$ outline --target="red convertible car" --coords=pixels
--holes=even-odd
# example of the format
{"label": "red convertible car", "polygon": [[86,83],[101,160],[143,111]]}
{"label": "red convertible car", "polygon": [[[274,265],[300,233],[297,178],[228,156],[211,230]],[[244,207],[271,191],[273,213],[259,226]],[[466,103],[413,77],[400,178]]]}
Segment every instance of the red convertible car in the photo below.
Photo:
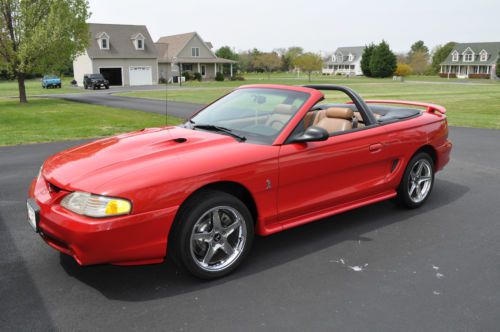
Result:
{"label": "red convertible car", "polygon": [[[418,208],[427,201],[434,183],[434,174],[448,163],[452,145],[448,138],[448,127],[444,108],[436,105],[402,101],[365,101],[349,88],[331,85],[295,86],[267,85],[247,85],[239,88],[204,108],[181,125],[147,129],[103,139],[58,153],[46,161],[31,186],[27,203],[29,223],[50,246],[73,257],[81,265],[104,263],[127,265],[158,263],[168,254],[180,265],[196,276],[208,279],[223,276],[234,270],[248,254],[255,234],[264,236],[369,204],[392,198],[409,208]],[[339,102],[334,104],[325,103],[323,90],[330,97],[338,95]]]}

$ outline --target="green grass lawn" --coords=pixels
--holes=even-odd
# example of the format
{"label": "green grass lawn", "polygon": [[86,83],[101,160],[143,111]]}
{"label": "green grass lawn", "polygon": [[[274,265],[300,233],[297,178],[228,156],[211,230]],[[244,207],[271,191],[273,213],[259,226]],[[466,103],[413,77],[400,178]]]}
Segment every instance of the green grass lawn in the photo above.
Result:
{"label": "green grass lawn", "polygon": [[[99,137],[141,129],[147,127],[165,126],[165,115],[153,114],[129,110],[118,109],[102,106],[77,103],[55,99],[33,99],[27,104],[20,104],[15,100],[0,100],[0,146],[75,139]],[[169,116],[169,124],[178,124],[182,120]]]}
{"label": "green grass lawn", "polygon": [[[361,77],[352,78],[334,77],[327,78],[320,76],[314,78],[313,83],[346,85],[358,92],[364,99],[396,99],[436,103],[446,107],[450,125],[457,126],[489,128],[500,129],[500,83],[489,80],[449,80],[445,79],[413,76],[408,78],[404,83],[398,82],[391,79],[377,79]],[[293,79],[288,76],[281,77],[277,74],[273,75],[271,80],[264,79],[265,75],[252,74],[247,81],[239,82],[189,82],[182,88],[171,88],[168,93],[169,100],[200,103],[208,103],[237,87],[244,84],[265,83],[297,85],[308,84],[307,78]],[[119,94],[134,97],[157,99],[165,99],[165,91],[137,91]],[[326,94],[327,101],[338,101],[331,92]],[[428,82],[423,78],[429,78]]]}
{"label": "green grass lawn", "polygon": [[[46,94],[53,94],[78,93],[86,91],[78,88],[71,87],[70,81],[71,83],[72,78],[63,78],[62,83],[62,88],[54,88],[46,89],[42,88],[41,83],[41,79],[36,79],[26,80],[25,84],[26,90],[28,97],[37,95]],[[14,98],[19,96],[18,87],[17,81],[0,81],[0,97],[12,97]]]}

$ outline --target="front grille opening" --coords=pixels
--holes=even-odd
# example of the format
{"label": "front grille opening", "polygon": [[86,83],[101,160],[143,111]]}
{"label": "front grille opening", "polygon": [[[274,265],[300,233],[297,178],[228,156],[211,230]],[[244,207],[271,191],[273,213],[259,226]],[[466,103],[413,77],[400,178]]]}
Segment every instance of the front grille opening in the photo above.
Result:
{"label": "front grille opening", "polygon": [[59,193],[62,189],[49,182],[48,181],[49,191],[52,193]]}

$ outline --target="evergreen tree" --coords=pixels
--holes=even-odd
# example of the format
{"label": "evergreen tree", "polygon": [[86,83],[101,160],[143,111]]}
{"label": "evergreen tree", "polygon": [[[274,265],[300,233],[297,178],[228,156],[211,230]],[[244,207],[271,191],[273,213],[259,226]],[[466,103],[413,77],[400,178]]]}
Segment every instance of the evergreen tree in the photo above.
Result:
{"label": "evergreen tree", "polygon": [[392,75],[395,71],[397,67],[397,60],[395,55],[390,49],[388,44],[383,40],[378,46],[376,46],[371,55],[370,62],[370,72],[373,77],[388,77]]}
{"label": "evergreen tree", "polygon": [[498,59],[496,63],[496,76],[499,77],[500,77],[500,52],[499,55]]}
{"label": "evergreen tree", "polygon": [[372,43],[370,45],[366,46],[363,52],[361,61],[360,63],[362,71],[365,76],[370,77],[372,76],[370,68],[370,62],[372,53],[376,46]]}

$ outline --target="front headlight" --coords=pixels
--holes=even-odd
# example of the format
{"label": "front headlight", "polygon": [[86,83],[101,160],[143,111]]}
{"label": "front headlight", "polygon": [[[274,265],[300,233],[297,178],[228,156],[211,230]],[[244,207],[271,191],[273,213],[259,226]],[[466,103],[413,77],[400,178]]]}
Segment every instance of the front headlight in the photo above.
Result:
{"label": "front headlight", "polygon": [[63,207],[75,213],[91,217],[108,217],[129,214],[131,210],[131,205],[130,201],[124,199],[94,195],[89,193],[79,192],[74,192],[64,197],[61,203]]}

